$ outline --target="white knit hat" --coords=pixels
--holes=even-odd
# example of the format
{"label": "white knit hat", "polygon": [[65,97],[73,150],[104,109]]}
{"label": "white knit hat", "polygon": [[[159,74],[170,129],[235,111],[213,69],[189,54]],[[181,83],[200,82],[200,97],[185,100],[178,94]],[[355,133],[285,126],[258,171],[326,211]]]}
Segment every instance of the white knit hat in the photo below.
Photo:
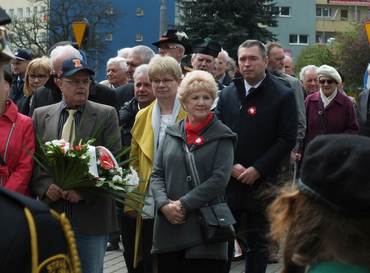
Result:
{"label": "white knit hat", "polygon": [[319,67],[317,72],[318,74],[318,78],[320,78],[320,76],[325,76],[333,79],[339,84],[343,83],[340,75],[334,67],[327,65],[323,65]]}

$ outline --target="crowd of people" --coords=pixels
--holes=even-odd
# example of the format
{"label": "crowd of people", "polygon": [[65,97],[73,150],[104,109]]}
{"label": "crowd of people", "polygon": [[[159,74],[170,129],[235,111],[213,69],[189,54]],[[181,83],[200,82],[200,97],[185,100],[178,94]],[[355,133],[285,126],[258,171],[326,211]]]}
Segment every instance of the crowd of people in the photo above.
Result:
{"label": "crowd of people", "polygon": [[[368,212],[370,208],[369,175],[365,170],[370,158],[370,116],[369,89],[360,94],[358,103],[344,92],[344,78],[337,69],[325,64],[318,67],[314,64],[303,66],[296,79],[291,57],[278,42],[263,43],[257,40],[247,40],[239,45],[236,64],[218,42],[210,39],[198,40],[191,44],[185,33],[171,28],[152,44],[158,48],[158,54],[144,45],[121,49],[106,64],[106,79],[97,83],[85,56],[71,43],[60,43],[51,48],[49,56],[34,58],[30,49],[19,49],[13,54],[9,72],[1,66],[0,89],[0,181],[1,187],[45,202],[59,213],[64,213],[72,224],[83,273],[102,273],[105,251],[118,249],[122,239],[124,259],[129,273],[212,272],[229,273],[235,253],[235,245],[240,245],[245,253],[245,273],[265,273],[268,264],[282,252],[283,272],[342,272],[370,272],[370,244]],[[81,189],[65,190],[56,185],[54,178],[34,162],[36,138],[43,142],[62,138],[71,143],[90,139],[93,135],[97,145],[105,146],[116,155],[122,146],[131,146],[130,164],[138,173],[140,182],[136,190],[145,195],[144,203],[122,207],[110,199]],[[214,243],[205,242],[199,219],[199,208],[226,201],[235,220],[236,238]],[[183,56],[191,54],[190,66],[182,64]],[[188,150],[194,161],[190,167],[185,157]],[[194,171],[201,184],[194,185]],[[280,243],[284,250],[278,250]]]}

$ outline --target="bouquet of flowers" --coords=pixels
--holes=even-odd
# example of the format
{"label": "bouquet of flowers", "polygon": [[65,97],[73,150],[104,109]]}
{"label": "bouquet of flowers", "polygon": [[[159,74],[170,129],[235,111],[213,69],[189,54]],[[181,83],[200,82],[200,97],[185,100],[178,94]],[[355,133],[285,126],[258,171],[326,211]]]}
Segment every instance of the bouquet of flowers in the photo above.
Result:
{"label": "bouquet of flowers", "polygon": [[[55,184],[64,190],[89,189],[114,199],[119,202],[126,204],[128,200],[143,204],[144,196],[133,190],[137,187],[139,180],[137,173],[134,169],[121,167],[108,149],[102,146],[92,146],[94,140],[90,140],[85,143],[80,143],[74,146],[63,140],[54,140],[43,144],[39,143],[40,152],[36,158],[37,163],[51,175],[54,177]],[[125,149],[120,155],[127,153],[129,149]],[[126,161],[121,164],[124,165],[129,162]]]}

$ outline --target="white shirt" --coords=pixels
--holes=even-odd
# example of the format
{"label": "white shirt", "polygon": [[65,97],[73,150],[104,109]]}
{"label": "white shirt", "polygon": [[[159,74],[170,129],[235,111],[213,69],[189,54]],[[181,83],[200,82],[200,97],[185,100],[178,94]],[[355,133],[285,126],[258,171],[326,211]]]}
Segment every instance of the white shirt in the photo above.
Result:
{"label": "white shirt", "polygon": [[245,79],[244,82],[246,93],[246,97],[249,93],[249,90],[252,88],[258,88],[264,79],[265,79],[266,75],[265,75],[261,81],[260,81],[256,84],[252,86],[253,85],[250,85]]}

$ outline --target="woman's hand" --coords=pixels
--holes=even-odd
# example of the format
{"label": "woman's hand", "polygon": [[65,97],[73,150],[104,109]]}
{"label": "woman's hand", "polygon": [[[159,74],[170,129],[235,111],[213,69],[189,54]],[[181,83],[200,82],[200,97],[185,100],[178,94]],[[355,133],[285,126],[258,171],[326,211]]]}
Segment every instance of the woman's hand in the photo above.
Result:
{"label": "woman's hand", "polygon": [[171,202],[161,207],[161,211],[165,216],[168,221],[172,224],[181,224],[185,223],[185,210],[182,208],[181,203],[178,199],[177,201],[169,201]]}

